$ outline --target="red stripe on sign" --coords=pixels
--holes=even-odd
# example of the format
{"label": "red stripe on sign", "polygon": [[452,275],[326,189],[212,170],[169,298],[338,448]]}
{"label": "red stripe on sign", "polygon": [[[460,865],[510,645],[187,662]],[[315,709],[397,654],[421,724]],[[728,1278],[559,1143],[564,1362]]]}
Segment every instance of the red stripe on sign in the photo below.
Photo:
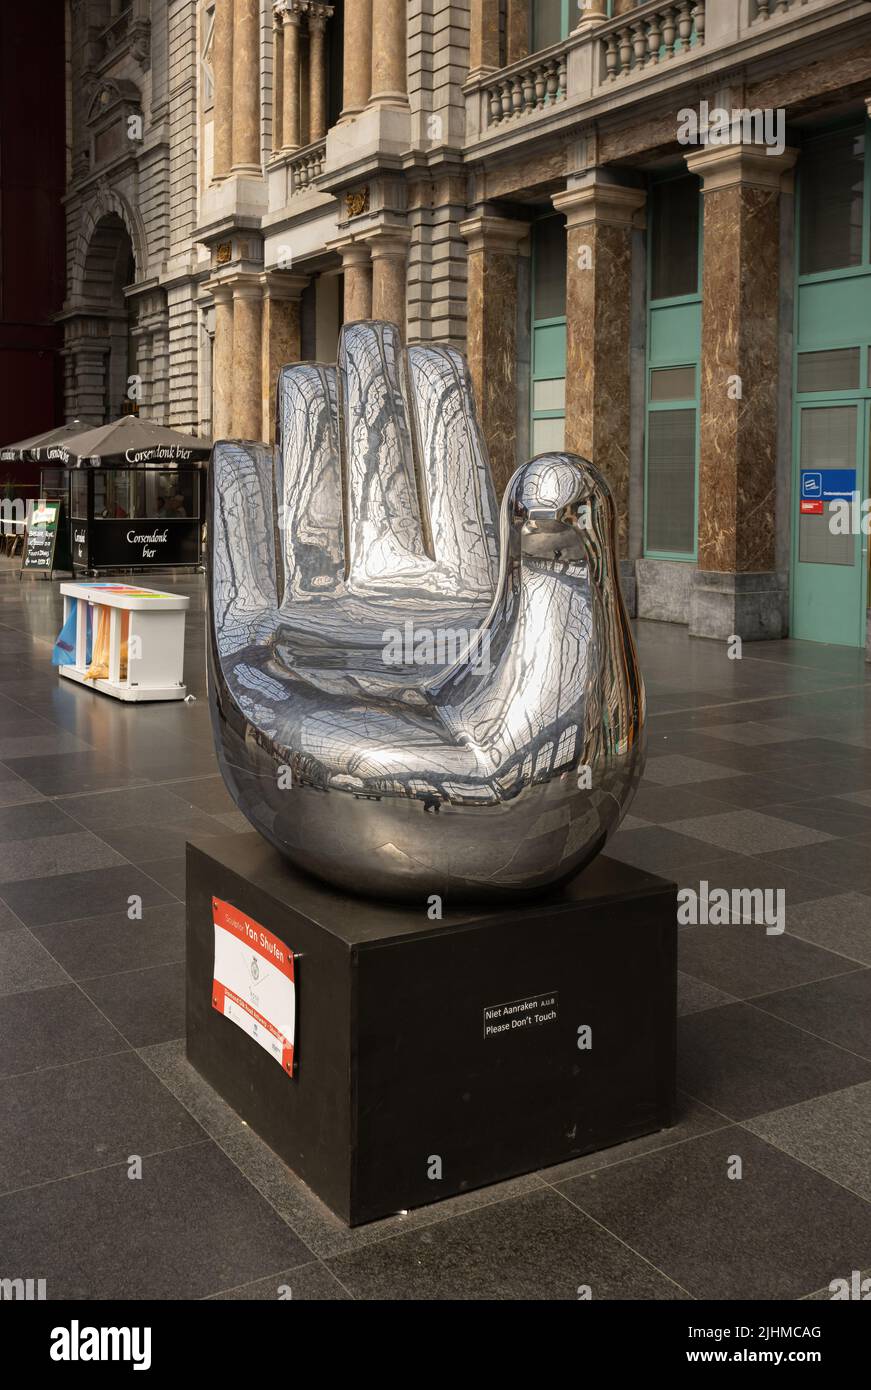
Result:
{"label": "red stripe on sign", "polygon": [[212,902],[214,924],[238,937],[249,947],[265,957],[283,974],[292,981],[294,981],[293,954],[285,943],[261,925],[224,900],[213,897]]}

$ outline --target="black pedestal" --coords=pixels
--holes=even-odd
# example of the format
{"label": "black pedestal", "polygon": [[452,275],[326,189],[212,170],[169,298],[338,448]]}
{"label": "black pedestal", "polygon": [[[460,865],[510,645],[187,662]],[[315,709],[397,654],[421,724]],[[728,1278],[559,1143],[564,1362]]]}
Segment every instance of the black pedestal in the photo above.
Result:
{"label": "black pedestal", "polygon": [[[654,876],[601,856],[562,891],[512,907],[455,909],[436,922],[421,908],[348,898],[295,871],[254,832],[187,846],[187,1054],[193,1066],[330,1207],[352,1225],[414,1207],[656,1131],[672,1123],[676,1002],[676,887]],[[215,949],[212,898],[224,900],[287,945],[294,954],[296,1019],[293,1074],[212,1004]]]}

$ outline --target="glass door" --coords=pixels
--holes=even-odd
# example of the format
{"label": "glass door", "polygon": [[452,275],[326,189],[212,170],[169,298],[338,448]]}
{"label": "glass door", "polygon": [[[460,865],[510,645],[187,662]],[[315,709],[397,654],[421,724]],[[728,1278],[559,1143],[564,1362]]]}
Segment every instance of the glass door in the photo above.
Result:
{"label": "glass door", "polygon": [[837,403],[800,405],[797,410],[796,478],[793,493],[793,529],[794,545],[791,634],[794,638],[855,647],[864,646],[867,596],[867,539],[854,521],[862,506],[849,508],[848,524],[844,524],[847,505],[857,493],[860,503],[867,495],[868,415],[870,402],[841,400]]}

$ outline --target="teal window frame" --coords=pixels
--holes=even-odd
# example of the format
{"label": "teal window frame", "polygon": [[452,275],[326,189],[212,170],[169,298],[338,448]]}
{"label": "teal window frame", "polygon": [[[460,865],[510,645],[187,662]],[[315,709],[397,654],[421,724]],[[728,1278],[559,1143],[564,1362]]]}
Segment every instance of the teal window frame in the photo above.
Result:
{"label": "teal window frame", "polygon": [[[529,441],[530,453],[534,453],[533,444],[535,422],[540,420],[559,419],[565,421],[565,406],[560,410],[536,410],[534,406],[535,386],[538,381],[566,380],[566,358],[565,339],[567,323],[567,315],[535,319],[535,296],[537,251],[536,226],[550,217],[560,217],[559,213],[548,213],[535,219],[531,225],[532,252],[530,262],[530,360]],[[563,331],[563,368],[562,377],[556,376],[549,370],[539,372],[536,329],[561,327]]]}
{"label": "teal window frame", "polygon": [[[704,246],[704,214],[703,193],[700,185],[698,192],[699,204],[697,290],[693,294],[652,299],[653,255],[647,254],[647,337],[648,349],[646,361],[645,396],[643,550],[645,558],[696,563],[698,556],[699,489],[701,416],[701,342],[695,358],[683,353],[650,359],[649,345],[652,340],[652,314],[657,309],[694,305],[701,306]],[[691,409],[695,411],[694,545],[691,551],[669,551],[648,546],[649,454],[650,433],[646,425],[650,414],[665,410]],[[693,398],[655,403],[651,398],[652,372],[671,367],[694,368],[695,392]],[[687,175],[682,171],[653,178],[651,185],[674,181]]]}
{"label": "teal window frame", "polygon": [[[804,187],[800,149],[797,172],[794,217],[795,262],[792,373],[792,486],[796,487],[801,439],[801,411],[808,407],[855,403],[859,409],[858,424],[865,467],[869,468],[869,412],[871,400],[871,332],[859,338],[818,341],[800,339],[801,319],[801,288],[835,281],[867,279],[871,276],[871,118],[859,119],[848,117],[816,128],[806,142],[838,132],[863,133],[865,138],[863,180],[862,255],[859,265],[805,274],[801,274],[802,204]],[[798,392],[798,359],[802,353],[857,348],[860,352],[859,387],[841,390]],[[794,579],[799,558],[799,528],[794,522],[795,497],[791,502],[791,542],[790,623],[795,624],[796,585]],[[865,583],[867,591],[871,585],[871,574],[866,566]],[[871,592],[866,600],[871,604]]]}
{"label": "teal window frame", "polygon": [[864,122],[851,119],[833,123],[814,131],[805,143],[809,145],[816,139],[840,132],[845,133],[852,131],[865,135],[863,186],[862,256],[858,265],[806,274],[800,272],[802,245],[802,209],[803,183],[800,150],[798,174],[796,185],[795,228],[795,261],[797,286],[823,283],[836,279],[846,279],[867,275],[871,269],[871,119],[866,118]]}

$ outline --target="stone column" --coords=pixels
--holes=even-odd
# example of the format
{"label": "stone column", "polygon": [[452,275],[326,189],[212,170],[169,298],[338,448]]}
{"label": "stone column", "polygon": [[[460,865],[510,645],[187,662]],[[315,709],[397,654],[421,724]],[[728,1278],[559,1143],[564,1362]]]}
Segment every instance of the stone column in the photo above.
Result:
{"label": "stone column", "polygon": [[629,482],[632,223],[645,201],[645,191],[607,182],[599,172],[586,176],[585,181],[553,197],[553,206],[567,218],[566,349],[565,448],[588,458],[604,473],[611,487],[617,507],[620,554],[626,555],[628,539]]}
{"label": "stone column", "polygon": [[215,303],[215,326],[212,369],[213,379],[212,432],[215,439],[226,438],[232,434],[233,424],[233,331],[234,323],[232,290],[227,284],[213,287],[213,295]]}
{"label": "stone column", "polygon": [[284,24],[283,45],[283,103],[282,148],[286,150],[296,150],[300,144],[299,51],[300,11],[298,0],[291,0],[282,14]]}
{"label": "stone column", "polygon": [[407,107],[406,12],[406,0],[372,0],[372,90],[370,100],[372,105]]}
{"label": "stone column", "polygon": [[690,634],[726,639],[736,634],[748,640],[783,637],[788,627],[788,575],[776,573],[775,524],[779,357],[779,289],[781,180],[795,162],[796,150],[778,155],[749,145],[706,147],[686,157],[688,168],[703,179],[704,245],[702,324],[698,566],[690,595]]}
{"label": "stone column", "polygon": [[224,178],[229,174],[233,158],[232,146],[233,110],[233,37],[234,31],[233,0],[216,0],[212,57],[213,78],[214,86],[213,177],[217,179]]}
{"label": "stone column", "polygon": [[497,493],[501,495],[516,466],[516,390],[517,259],[520,245],[529,235],[528,222],[480,214],[461,223],[458,229],[468,244],[467,312],[468,316],[467,355],[478,401],[481,423],[488,450]]}
{"label": "stone column", "polygon": [[386,228],[368,239],[372,265],[372,298],[371,317],[397,323],[404,339],[406,320],[406,267],[410,235],[406,232]]}
{"label": "stone column", "polygon": [[241,173],[261,173],[260,116],[260,44],[258,0],[234,0],[233,58],[233,102],[232,135],[233,171]]}
{"label": "stone column", "polygon": [[363,242],[356,242],[338,248],[342,259],[342,267],[344,279],[344,321],[349,322],[372,317],[372,271],[369,248]]}
{"label": "stone column", "polygon": [[284,272],[266,272],[260,276],[262,291],[262,352],[261,371],[262,393],[262,424],[260,438],[270,442],[275,440],[276,390],[279,371],[284,364],[300,361],[301,350],[300,329],[300,297],[308,282],[308,277]]}
{"label": "stone column", "polygon": [[343,108],[340,120],[348,120],[360,113],[367,104],[371,91],[372,27],[372,0],[353,0],[353,3],[345,3],[343,9]]}
{"label": "stone column", "polygon": [[252,440],[260,440],[263,421],[262,396],[262,288],[257,276],[236,279],[233,283],[233,433],[235,437]]}
{"label": "stone column", "polygon": [[282,149],[283,139],[283,86],[284,82],[283,63],[283,31],[284,27],[280,11],[273,11],[273,106],[272,129],[272,147],[274,152],[278,152]]}
{"label": "stone column", "polygon": [[471,0],[470,15],[470,78],[483,76],[501,67],[499,0]]}
{"label": "stone column", "polygon": [[309,140],[313,142],[321,140],[325,137],[327,129],[327,83],[325,37],[326,21],[333,12],[331,6],[311,2],[308,7],[309,51],[309,101],[310,121]]}

